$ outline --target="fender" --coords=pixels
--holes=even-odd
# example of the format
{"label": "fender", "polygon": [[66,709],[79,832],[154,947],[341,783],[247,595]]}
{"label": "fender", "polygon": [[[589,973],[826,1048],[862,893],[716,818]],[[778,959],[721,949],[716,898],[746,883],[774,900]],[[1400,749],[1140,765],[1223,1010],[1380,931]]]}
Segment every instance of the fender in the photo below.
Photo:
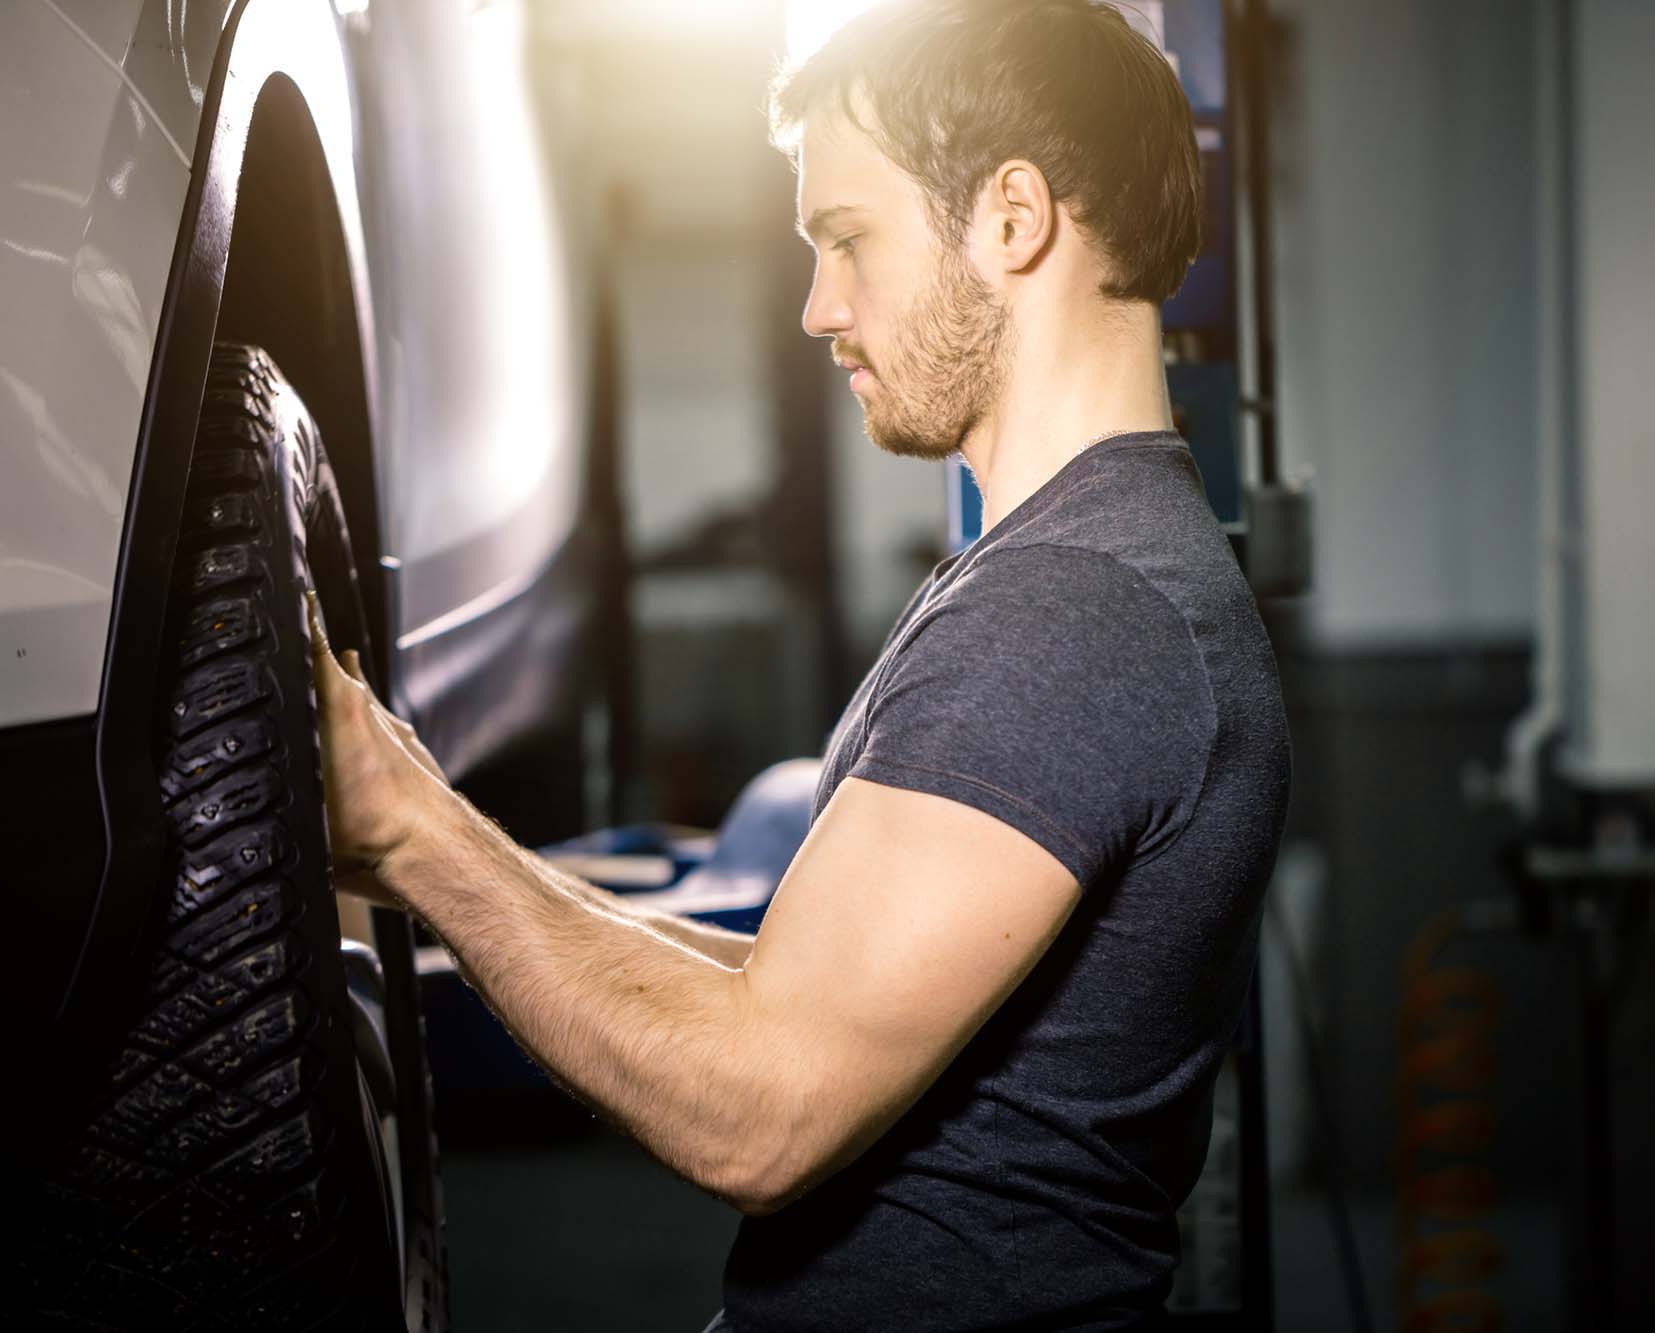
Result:
{"label": "fender", "polygon": [[[64,951],[70,967],[30,978],[28,1005],[39,1037],[74,1055],[58,1063],[62,1077],[83,1077],[100,1062],[87,1059],[86,1042],[100,1047],[135,978],[137,954],[161,879],[164,839],[152,757],[150,722],[162,649],[161,630],[198,413],[223,298],[237,203],[255,113],[266,96],[298,97],[322,149],[342,239],[362,383],[374,384],[372,325],[354,157],[353,103],[339,24],[326,0],[240,0],[225,22],[206,96],[148,380],[126,506],[90,763],[71,764],[75,791],[50,793],[64,811],[101,810],[102,847],[81,849],[76,870],[66,875],[62,850],[39,832],[63,818],[43,818],[23,840],[19,882],[30,884],[20,929],[82,930],[79,948]],[[371,439],[373,395],[361,404]],[[29,819],[26,796],[19,827]]]}

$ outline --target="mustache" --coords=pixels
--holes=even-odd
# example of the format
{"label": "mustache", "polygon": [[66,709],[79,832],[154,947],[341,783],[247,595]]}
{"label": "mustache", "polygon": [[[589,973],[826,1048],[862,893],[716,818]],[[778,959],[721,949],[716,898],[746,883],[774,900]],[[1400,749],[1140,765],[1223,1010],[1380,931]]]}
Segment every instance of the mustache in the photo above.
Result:
{"label": "mustache", "polygon": [[851,361],[872,370],[871,362],[863,349],[851,344],[835,341],[831,344],[830,353],[831,357],[837,362]]}

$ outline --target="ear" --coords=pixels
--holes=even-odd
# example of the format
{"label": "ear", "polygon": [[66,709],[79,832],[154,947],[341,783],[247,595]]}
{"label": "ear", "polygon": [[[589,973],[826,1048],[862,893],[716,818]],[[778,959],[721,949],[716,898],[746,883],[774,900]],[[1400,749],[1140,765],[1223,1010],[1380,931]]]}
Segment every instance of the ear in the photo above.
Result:
{"label": "ear", "polygon": [[1055,222],[1053,201],[1048,183],[1039,168],[1027,160],[1013,159],[1000,164],[988,181],[981,198],[978,221],[982,229],[982,239],[997,268],[1005,272],[1020,272],[1034,263],[1047,248],[1053,237]]}

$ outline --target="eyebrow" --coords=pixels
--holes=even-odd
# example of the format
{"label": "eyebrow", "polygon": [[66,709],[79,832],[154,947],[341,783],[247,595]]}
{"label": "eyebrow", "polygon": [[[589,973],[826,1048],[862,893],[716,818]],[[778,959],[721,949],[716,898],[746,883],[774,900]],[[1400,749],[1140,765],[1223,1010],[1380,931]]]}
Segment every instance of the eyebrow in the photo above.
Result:
{"label": "eyebrow", "polygon": [[855,205],[837,205],[818,209],[813,212],[808,222],[796,222],[795,228],[799,235],[806,240],[813,242],[832,226],[834,222],[847,215],[865,212],[865,208]]}

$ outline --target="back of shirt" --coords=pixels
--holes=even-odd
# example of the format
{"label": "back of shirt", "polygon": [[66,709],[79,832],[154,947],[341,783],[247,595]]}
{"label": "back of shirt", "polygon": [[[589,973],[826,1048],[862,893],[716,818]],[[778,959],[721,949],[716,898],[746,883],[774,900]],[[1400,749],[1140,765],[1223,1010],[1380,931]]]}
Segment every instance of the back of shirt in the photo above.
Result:
{"label": "back of shirt", "polygon": [[726,1318],[735,1330],[1125,1328],[1164,1302],[1178,1250],[1174,1211],[1198,1178],[1208,1144],[1215,1073],[1239,1020],[1255,957],[1259,912],[1285,820],[1290,766],[1287,729],[1273,655],[1252,595],[1210,510],[1189,447],[1170,431],[1120,436],[1083,451],[965,552],[942,562],[910,601],[830,739],[813,818],[846,776],[944,796],[990,813],[1046,847],[1083,885],[1082,900],[1049,951],[923,1097],[861,1158],[784,1210],[743,1221],[725,1271]]}

